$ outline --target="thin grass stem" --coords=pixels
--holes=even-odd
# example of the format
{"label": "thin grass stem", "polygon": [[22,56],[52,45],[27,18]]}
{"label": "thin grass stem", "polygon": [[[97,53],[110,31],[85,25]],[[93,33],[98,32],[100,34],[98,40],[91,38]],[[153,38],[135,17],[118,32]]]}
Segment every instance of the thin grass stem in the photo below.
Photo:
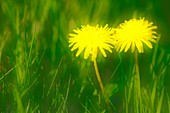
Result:
{"label": "thin grass stem", "polygon": [[51,84],[47,93],[47,97],[48,96],[51,90],[52,86],[54,83],[56,77],[58,73],[58,71],[62,61],[62,59],[61,59],[57,68],[54,76],[52,80]]}

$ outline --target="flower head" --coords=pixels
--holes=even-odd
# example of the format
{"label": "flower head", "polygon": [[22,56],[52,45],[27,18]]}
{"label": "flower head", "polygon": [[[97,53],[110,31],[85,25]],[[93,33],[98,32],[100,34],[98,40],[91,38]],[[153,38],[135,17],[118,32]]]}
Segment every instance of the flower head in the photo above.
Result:
{"label": "flower head", "polygon": [[84,59],[87,59],[91,54],[92,60],[92,61],[96,58],[99,51],[100,49],[100,51],[103,55],[105,57],[107,56],[105,50],[109,50],[107,51],[112,52],[113,45],[112,36],[113,32],[111,28],[108,28],[108,25],[106,25],[103,27],[101,26],[100,28],[98,25],[94,26],[87,25],[85,26],[81,26],[81,29],[74,29],[74,34],[68,34],[70,35],[69,42],[69,47],[71,47],[71,51],[78,49],[77,54],[76,52],[76,57],[77,57],[81,54],[83,50],[85,50],[84,55]]}
{"label": "flower head", "polygon": [[156,42],[157,36],[156,37],[157,33],[153,30],[157,29],[157,26],[153,26],[153,23],[151,22],[149,22],[143,18],[138,20],[136,19],[132,19],[128,21],[126,21],[118,26],[115,31],[116,31],[115,35],[114,36],[115,44],[114,44],[117,51],[121,51],[120,52],[124,50],[124,52],[128,52],[126,51],[131,47],[133,53],[136,47],[139,53],[143,53],[144,52],[143,47],[143,43],[147,45],[150,48],[152,48],[152,46],[151,42]]}

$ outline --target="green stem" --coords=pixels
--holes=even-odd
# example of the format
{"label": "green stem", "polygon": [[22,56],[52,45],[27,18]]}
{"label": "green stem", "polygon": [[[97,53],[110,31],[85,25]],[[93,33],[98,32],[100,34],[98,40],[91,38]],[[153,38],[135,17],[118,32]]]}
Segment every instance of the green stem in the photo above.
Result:
{"label": "green stem", "polygon": [[104,94],[104,86],[99,73],[98,68],[96,61],[96,59],[94,59],[93,63],[94,61],[94,66],[96,74],[97,79],[101,89],[103,95],[106,103],[108,107],[109,110],[110,108],[110,101],[108,97]]}
{"label": "green stem", "polygon": [[104,95],[104,87],[99,73],[98,68],[96,61],[96,59],[94,59],[93,63],[94,61],[94,66],[96,74],[97,79],[101,89],[101,90]]}
{"label": "green stem", "polygon": [[136,49],[135,54],[135,72],[134,87],[134,96],[135,110],[136,113],[140,113],[138,112],[141,111],[141,104],[140,106],[141,100],[141,96],[140,81],[140,75],[139,71],[138,56],[138,52]]}

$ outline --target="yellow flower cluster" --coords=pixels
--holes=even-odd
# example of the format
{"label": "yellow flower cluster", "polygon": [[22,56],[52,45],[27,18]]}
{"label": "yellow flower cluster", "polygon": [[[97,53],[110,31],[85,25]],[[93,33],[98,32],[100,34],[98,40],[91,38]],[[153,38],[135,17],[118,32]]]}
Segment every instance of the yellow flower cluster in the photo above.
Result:
{"label": "yellow flower cluster", "polygon": [[76,57],[80,55],[84,49],[84,58],[86,59],[90,56],[92,57],[92,61],[96,58],[99,51],[103,54],[104,58],[105,57],[107,56],[105,50],[109,51],[111,53],[114,46],[116,50],[120,52],[122,51],[127,52],[130,47],[133,53],[137,47],[138,53],[143,53],[144,51],[143,47],[143,43],[147,45],[150,48],[152,48],[152,42],[156,43],[157,35],[157,33],[153,30],[157,29],[157,26],[153,26],[153,23],[148,21],[143,18],[142,18],[138,20],[136,19],[132,19],[123,23],[120,24],[116,29],[112,28],[109,28],[107,24],[103,27],[99,27],[99,25],[95,26],[85,25],[87,26],[81,26],[81,29],[73,29],[74,33],[68,34],[70,35],[69,40],[69,47],[71,47],[71,51],[78,49],[77,54],[76,52]]}

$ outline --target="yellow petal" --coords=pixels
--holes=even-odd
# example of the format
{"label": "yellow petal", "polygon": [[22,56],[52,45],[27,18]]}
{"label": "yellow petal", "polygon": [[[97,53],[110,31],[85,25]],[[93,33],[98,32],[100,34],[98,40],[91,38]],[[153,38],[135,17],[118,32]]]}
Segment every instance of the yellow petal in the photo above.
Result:
{"label": "yellow petal", "polygon": [[136,41],[136,46],[140,54],[141,53],[143,52],[143,45],[141,41]]}
{"label": "yellow petal", "polygon": [[124,41],[121,46],[120,51],[123,51],[127,44],[127,41]]}
{"label": "yellow petal", "polygon": [[73,51],[79,47],[79,44],[75,43],[71,49],[71,51]]}
{"label": "yellow petal", "polygon": [[89,56],[91,52],[91,48],[87,46],[85,50],[84,57],[84,59],[87,59]]}
{"label": "yellow petal", "polygon": [[144,40],[141,40],[142,42],[146,44],[149,48],[152,48],[152,44],[148,41]]}
{"label": "yellow petal", "polygon": [[103,48],[101,47],[99,47],[99,49],[104,57],[106,57],[106,54]]}
{"label": "yellow petal", "polygon": [[127,43],[127,44],[125,48],[124,52],[127,52],[131,45],[131,42]]}
{"label": "yellow petal", "polygon": [[79,47],[79,48],[76,54],[76,57],[78,57],[82,51],[83,51],[85,47]]}
{"label": "yellow petal", "polygon": [[112,53],[112,48],[111,50],[112,46],[108,44],[104,44],[103,48],[107,50],[111,53]]}

